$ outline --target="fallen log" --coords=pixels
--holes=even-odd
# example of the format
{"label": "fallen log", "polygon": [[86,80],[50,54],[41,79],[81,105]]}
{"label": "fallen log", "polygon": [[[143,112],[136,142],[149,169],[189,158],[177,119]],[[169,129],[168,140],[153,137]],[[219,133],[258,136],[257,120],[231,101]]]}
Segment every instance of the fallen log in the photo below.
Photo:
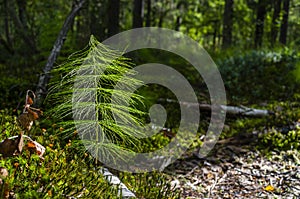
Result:
{"label": "fallen log", "polygon": [[[274,112],[269,110],[257,109],[247,107],[243,106],[235,106],[217,105],[221,112],[222,111],[226,112],[227,115],[233,115],[251,117],[263,117],[267,116],[274,115]],[[175,100],[171,99],[160,99],[157,101],[161,102],[174,103],[178,103],[181,105],[186,106],[191,108],[195,107],[199,107],[201,111],[211,111],[212,109],[212,105],[208,104],[203,104],[187,102],[179,102]]]}

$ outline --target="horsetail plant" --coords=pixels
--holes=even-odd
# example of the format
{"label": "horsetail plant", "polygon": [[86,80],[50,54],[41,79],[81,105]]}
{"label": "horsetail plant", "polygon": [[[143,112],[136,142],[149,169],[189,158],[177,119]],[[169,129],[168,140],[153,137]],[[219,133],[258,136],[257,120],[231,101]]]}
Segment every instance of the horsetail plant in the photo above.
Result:
{"label": "horsetail plant", "polygon": [[95,157],[103,157],[111,162],[115,157],[126,159],[125,154],[138,150],[139,141],[138,137],[141,137],[142,116],[146,114],[137,107],[142,104],[142,96],[128,91],[143,84],[141,81],[134,78],[136,72],[132,70],[133,65],[128,58],[123,57],[121,52],[114,51],[103,45],[91,36],[88,47],[79,52],[72,54],[66,62],[54,69],[54,79],[52,82],[52,87],[47,99],[56,103],[50,111],[51,114],[56,116],[59,120],[64,129],[61,133],[66,138],[73,136],[75,131],[79,131],[79,136],[88,151]]}

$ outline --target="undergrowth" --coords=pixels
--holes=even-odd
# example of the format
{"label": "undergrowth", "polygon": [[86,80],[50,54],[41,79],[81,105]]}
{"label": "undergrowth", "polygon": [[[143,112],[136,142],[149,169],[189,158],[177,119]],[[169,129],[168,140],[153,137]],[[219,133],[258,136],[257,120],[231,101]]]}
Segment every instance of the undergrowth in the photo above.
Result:
{"label": "undergrowth", "polygon": [[300,150],[300,130],[299,126],[300,118],[300,105],[295,98],[293,102],[276,102],[268,104],[264,106],[254,106],[254,108],[257,108],[269,110],[274,113],[272,115],[260,118],[249,118],[241,117],[227,118],[227,128],[225,128],[220,138],[221,139],[229,138],[238,134],[251,134],[258,137],[257,142],[251,144],[255,144],[256,148],[267,153],[273,150]]}
{"label": "undergrowth", "polygon": [[[37,126],[30,131],[31,137],[47,148],[43,160],[38,155],[32,154],[25,149],[21,155],[0,160],[0,166],[5,168],[9,171],[9,176],[3,180],[6,185],[13,194],[18,198],[68,198],[72,197],[77,198],[123,198],[118,195],[118,190],[116,186],[109,183],[102,175],[99,171],[102,167],[96,164],[93,157],[79,148],[78,144],[73,140],[64,140],[59,136],[62,130],[62,127],[44,118],[34,126]],[[138,198],[180,198],[180,191],[171,187],[165,174],[156,172],[141,174],[135,174],[120,172],[114,173],[119,176],[122,182],[127,185],[129,189],[135,193]],[[15,123],[16,119],[12,114],[12,109],[0,110],[0,132],[1,130],[0,140],[17,134]],[[2,191],[6,188],[2,186]]]}

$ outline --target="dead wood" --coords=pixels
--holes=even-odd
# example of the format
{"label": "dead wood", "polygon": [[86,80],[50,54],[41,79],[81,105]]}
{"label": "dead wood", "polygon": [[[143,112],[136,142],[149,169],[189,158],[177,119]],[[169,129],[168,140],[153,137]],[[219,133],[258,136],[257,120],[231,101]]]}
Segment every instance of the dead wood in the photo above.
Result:
{"label": "dead wood", "polygon": [[[256,109],[243,106],[232,106],[222,105],[218,105],[219,110],[227,113],[225,114],[228,115],[242,116],[251,117],[263,117],[267,116],[274,115],[274,112],[270,111],[271,110]],[[199,107],[200,110],[205,111],[211,111],[212,109],[212,105],[208,104],[204,104],[185,102],[179,102],[175,100],[171,99],[159,99],[159,102],[176,103],[178,103],[184,106],[186,106],[192,108]]]}
{"label": "dead wood", "polygon": [[43,70],[43,73],[40,75],[38,83],[36,92],[35,92],[37,97],[36,100],[36,104],[40,106],[41,105],[45,95],[47,94],[47,86],[49,82],[50,78],[50,73],[57,58],[63,45],[70,27],[75,17],[86,1],[87,0],[81,0],[74,6],[70,13],[67,17],[54,44],[51,52],[49,56],[46,64]]}

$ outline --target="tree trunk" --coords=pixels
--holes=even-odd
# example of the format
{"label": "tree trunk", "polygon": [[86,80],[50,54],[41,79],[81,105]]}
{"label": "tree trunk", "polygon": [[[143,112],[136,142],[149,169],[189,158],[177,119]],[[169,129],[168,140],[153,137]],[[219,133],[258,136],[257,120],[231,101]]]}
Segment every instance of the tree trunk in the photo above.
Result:
{"label": "tree trunk", "polygon": [[3,3],[4,6],[3,9],[0,10],[1,11],[4,13],[4,30],[5,34],[4,35],[0,35],[0,44],[6,49],[9,54],[14,54],[14,51],[12,42],[10,29],[8,8],[8,4],[7,0],[4,0]]}
{"label": "tree trunk", "polygon": [[[24,11],[25,13],[25,8],[21,8],[19,7],[19,14],[16,13],[16,10],[15,5],[11,4],[14,2],[10,1],[7,1],[7,5],[8,11],[11,17],[13,22],[16,27],[16,32],[18,33],[25,43],[29,48],[28,48],[31,53],[32,54],[36,54],[38,51],[33,37],[29,33],[29,32],[26,21]],[[18,6],[20,6],[23,7],[24,5],[18,1]]]}
{"label": "tree trunk", "polygon": [[18,10],[19,18],[24,27],[24,29],[28,30],[27,29],[27,24],[26,9],[26,0],[20,0],[16,1],[18,6]]}
{"label": "tree trunk", "polygon": [[134,0],[133,17],[133,23],[132,27],[134,28],[138,28],[143,27],[143,23],[144,9],[144,1],[142,0]]}
{"label": "tree trunk", "polygon": [[288,24],[289,13],[290,1],[291,0],[284,0],[283,3],[283,11],[284,11],[282,20],[280,30],[280,36],[279,40],[282,44],[286,45],[287,41]]}
{"label": "tree trunk", "polygon": [[35,105],[36,103],[39,107],[41,105],[45,95],[47,94],[47,86],[49,82],[50,78],[50,73],[56,60],[59,53],[63,45],[67,35],[69,28],[78,12],[82,7],[86,0],[82,0],[76,5],[75,5],[70,13],[67,17],[62,27],[53,47],[46,64],[43,70],[43,74],[40,75],[36,91],[36,100]]}
{"label": "tree trunk", "polygon": [[[98,13],[99,15],[99,19],[98,19],[100,24],[98,28],[99,28],[99,34],[96,34],[99,36],[99,40],[101,41],[106,39],[107,37],[108,39],[108,32],[107,34],[108,24],[108,17],[107,12],[109,3],[107,3],[107,0],[98,0],[102,3],[99,5],[98,3],[99,9]],[[93,26],[93,22],[91,20],[91,26]]]}
{"label": "tree trunk", "polygon": [[273,9],[274,9],[273,13],[271,29],[271,38],[270,43],[272,47],[273,47],[276,42],[278,34],[279,26],[279,20],[281,8],[281,0],[274,0],[273,3]]}
{"label": "tree trunk", "polygon": [[152,26],[151,25],[151,15],[152,9],[151,5],[152,7],[151,0],[147,0],[146,4],[147,2],[147,11],[146,18],[146,22],[145,26],[148,27]]}
{"label": "tree trunk", "polygon": [[180,27],[182,23],[182,17],[181,16],[177,16],[176,18],[175,27],[175,31],[179,31],[180,29]]}
{"label": "tree trunk", "polygon": [[102,38],[99,39],[101,40],[105,38],[103,35],[104,31],[102,30],[105,28],[103,24],[103,19],[104,18],[100,17],[102,13],[106,13],[101,11],[102,5],[101,1],[97,0],[96,1],[92,1],[86,2],[89,4],[88,8],[89,21],[89,27],[91,35],[94,35]]}
{"label": "tree trunk", "polygon": [[[84,48],[89,40],[90,35],[92,30],[90,24],[94,22],[93,26],[95,27],[99,27],[99,25],[96,20],[92,22],[90,22],[90,19],[89,14],[93,12],[90,12],[89,8],[91,1],[87,1],[81,10],[76,14],[77,18],[75,22],[73,19],[70,25],[70,31],[72,31],[72,26],[76,26],[75,27],[74,37],[73,38],[77,48]],[[72,9],[77,6],[77,2],[75,1],[73,1],[72,5]]]}
{"label": "tree trunk", "polygon": [[213,35],[213,48],[216,49],[218,47],[220,47],[220,42],[221,38],[220,36],[221,32],[220,34],[221,30],[221,24],[219,20],[214,20],[213,22],[214,26]]}
{"label": "tree trunk", "polygon": [[[9,18],[8,7],[7,0],[4,0],[4,6],[5,12],[4,10],[5,16],[4,22],[5,30],[5,39],[3,39],[4,43],[8,45],[6,47],[8,51],[12,54],[14,54],[14,51],[12,46],[13,46],[11,37],[10,33],[9,22]],[[6,43],[5,41],[6,38]]]}
{"label": "tree trunk", "polygon": [[160,28],[162,28],[164,16],[164,13],[162,12],[160,12],[158,26]]}
{"label": "tree trunk", "polygon": [[264,22],[266,14],[266,6],[264,0],[259,0],[258,5],[256,19],[256,24],[254,44],[256,48],[261,47],[262,45],[264,29]]}
{"label": "tree trunk", "polygon": [[109,1],[108,12],[108,36],[111,36],[116,34],[119,33],[119,24],[120,18],[119,20],[120,6],[120,0],[111,0]]}
{"label": "tree trunk", "polygon": [[176,17],[175,28],[176,31],[179,31],[180,27],[182,23],[182,15],[184,12],[184,10],[186,10],[188,6],[186,2],[185,1],[181,1],[177,4],[176,9],[180,11],[178,16]]}
{"label": "tree trunk", "polygon": [[233,0],[225,0],[225,6],[223,16],[223,25],[222,42],[222,48],[224,49],[229,48],[232,42],[232,35],[233,17],[233,4],[234,4]]}

